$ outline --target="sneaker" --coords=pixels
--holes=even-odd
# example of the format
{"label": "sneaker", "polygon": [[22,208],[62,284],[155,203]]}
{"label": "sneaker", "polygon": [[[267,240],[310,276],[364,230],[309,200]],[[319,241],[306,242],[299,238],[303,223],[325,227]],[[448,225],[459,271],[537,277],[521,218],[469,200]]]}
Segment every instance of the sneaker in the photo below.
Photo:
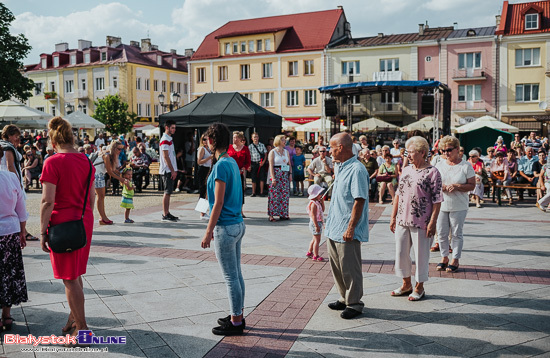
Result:
{"label": "sneaker", "polygon": [[346,305],[346,304],[339,301],[337,301],[328,304],[328,307],[333,310],[345,310],[347,306]]}
{"label": "sneaker", "polygon": [[[219,318],[217,321],[218,324],[221,325],[225,324],[226,323],[231,322],[231,315],[226,316],[228,317]],[[242,323],[243,329],[247,327],[246,326],[245,320],[243,317]]]}
{"label": "sneaker", "polygon": [[537,208],[544,212],[547,212],[545,211],[547,210],[542,207],[541,206],[537,201],[536,206]]}
{"label": "sneaker", "polygon": [[169,214],[165,216],[163,214],[162,219],[162,221],[165,222],[176,222],[178,221],[177,218],[174,218],[169,215],[171,214]]}
{"label": "sneaker", "polygon": [[125,219],[124,223],[133,223],[135,222],[131,219]]}
{"label": "sneaker", "polygon": [[225,323],[219,326],[212,329],[212,333],[216,335],[230,336],[235,335],[242,335],[244,332],[244,324],[238,325],[240,326],[235,326],[230,322],[225,322]]}
{"label": "sneaker", "polygon": [[252,197],[256,197],[256,194],[254,193],[250,196]]}
{"label": "sneaker", "polygon": [[178,220],[179,220],[179,217],[174,216],[170,213],[168,213],[167,216],[173,219]]}
{"label": "sneaker", "polygon": [[181,190],[184,191],[188,191],[191,189],[189,187],[185,186],[183,186]]}
{"label": "sneaker", "polygon": [[173,191],[177,193],[181,191],[179,190],[181,189],[177,188]]}
{"label": "sneaker", "polygon": [[299,192],[298,195],[299,196],[301,197],[304,196],[303,192]]}
{"label": "sneaker", "polygon": [[200,219],[203,220],[208,221],[210,217],[210,215],[206,213],[205,214],[200,216]]}

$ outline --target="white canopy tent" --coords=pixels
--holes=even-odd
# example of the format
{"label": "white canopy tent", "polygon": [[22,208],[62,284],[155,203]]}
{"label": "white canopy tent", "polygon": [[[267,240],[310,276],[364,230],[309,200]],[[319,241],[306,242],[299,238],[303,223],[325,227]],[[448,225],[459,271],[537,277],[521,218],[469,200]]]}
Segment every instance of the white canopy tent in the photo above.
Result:
{"label": "white canopy tent", "polygon": [[[296,128],[296,131],[303,132],[330,132],[331,126],[331,122],[329,119],[325,118],[325,119],[322,118],[317,120],[307,123]],[[342,125],[339,127],[343,130],[347,129],[347,127]]]}
{"label": "white canopy tent", "polygon": [[94,129],[102,129],[106,126],[92,117],[86,114],[81,111],[75,111],[64,117],[72,126],[73,128]]}
{"label": "white canopy tent", "polygon": [[[413,122],[405,126],[401,127],[401,131],[406,132],[417,130],[419,130],[425,132],[430,131],[434,126],[434,117],[432,116],[427,116],[415,122]],[[443,128],[443,122],[438,120],[439,124],[439,128]]]}
{"label": "white canopy tent", "polygon": [[0,124],[16,124],[19,128],[40,129],[46,129],[48,121],[54,116],[38,110],[16,101],[11,100],[7,100],[0,103]]}
{"label": "white canopy tent", "polygon": [[282,122],[282,129],[285,130],[294,130],[298,131],[298,127],[299,128],[303,125],[287,120],[283,119]]}
{"label": "white canopy tent", "polygon": [[353,131],[359,131],[368,132],[384,130],[395,130],[399,131],[400,129],[399,127],[390,123],[384,121],[378,118],[372,117],[363,121],[353,124]]}
{"label": "white canopy tent", "polygon": [[156,136],[160,136],[160,132],[158,127],[150,126],[154,128],[152,128],[144,130],[142,130],[142,132],[145,136],[150,137],[154,135]]}
{"label": "white canopy tent", "polygon": [[516,127],[502,122],[496,118],[488,115],[486,115],[474,121],[457,128],[457,133],[466,133],[483,127],[487,127],[504,131],[512,133],[518,133],[519,129]]}

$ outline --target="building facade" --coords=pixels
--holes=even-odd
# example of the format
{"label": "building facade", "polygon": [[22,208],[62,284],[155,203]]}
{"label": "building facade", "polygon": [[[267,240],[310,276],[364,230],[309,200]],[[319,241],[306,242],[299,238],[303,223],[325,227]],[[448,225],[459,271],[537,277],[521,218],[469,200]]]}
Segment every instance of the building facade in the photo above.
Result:
{"label": "building facade", "polygon": [[25,74],[36,83],[33,95],[28,101],[28,105],[53,115],[64,115],[71,111],[80,110],[90,115],[94,113],[94,101],[107,95],[119,95],[124,102],[128,103],[130,112],[135,112],[142,122],[153,122],[166,110],[159,102],[158,96],[163,93],[169,102],[170,93],[178,93],[181,99],[175,106],[181,106],[187,103],[188,87],[187,62],[191,53],[186,53],[187,56],[178,55],[174,49],[169,52],[159,51],[157,46],[151,44],[150,39],[144,39],[139,42],[131,41],[130,45],[122,44],[120,37],[107,36],[106,46],[94,47],[90,41],[79,40],[77,49],[70,49],[67,43],[57,44],[52,54],[41,54],[39,64],[25,66]]}

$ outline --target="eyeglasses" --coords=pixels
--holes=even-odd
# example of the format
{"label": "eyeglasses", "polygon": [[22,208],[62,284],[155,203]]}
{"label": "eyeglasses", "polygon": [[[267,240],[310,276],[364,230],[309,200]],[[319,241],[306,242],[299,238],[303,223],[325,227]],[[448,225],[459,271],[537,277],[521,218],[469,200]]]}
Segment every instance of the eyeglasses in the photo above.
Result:
{"label": "eyeglasses", "polygon": [[477,156],[468,156],[471,158],[477,158]]}
{"label": "eyeglasses", "polygon": [[115,149],[120,151],[124,149],[120,147],[119,147],[118,147]]}
{"label": "eyeglasses", "polygon": [[442,152],[445,153],[450,153],[455,149],[457,148],[449,148],[447,149],[443,149]]}
{"label": "eyeglasses", "polygon": [[325,150],[323,150],[318,152],[323,153],[327,151]]}

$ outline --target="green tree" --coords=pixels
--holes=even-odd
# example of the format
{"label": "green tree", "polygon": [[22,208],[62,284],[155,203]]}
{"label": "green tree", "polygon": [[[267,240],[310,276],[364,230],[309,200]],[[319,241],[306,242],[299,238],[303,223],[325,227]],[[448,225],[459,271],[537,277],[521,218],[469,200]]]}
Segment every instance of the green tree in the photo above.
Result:
{"label": "green tree", "polygon": [[128,112],[128,104],[122,101],[118,94],[116,95],[108,95],[102,99],[98,99],[94,104],[96,108],[92,117],[105,124],[107,131],[114,135],[125,134],[131,131],[135,122],[137,121],[137,115],[133,113]]}
{"label": "green tree", "polygon": [[15,36],[11,35],[9,31],[10,24],[16,19],[12,13],[4,4],[0,2],[0,102],[9,99],[13,96],[23,101],[27,99],[32,95],[31,91],[34,87],[33,81],[23,76],[22,72],[23,66],[23,59],[29,54],[31,47],[23,34]]}

